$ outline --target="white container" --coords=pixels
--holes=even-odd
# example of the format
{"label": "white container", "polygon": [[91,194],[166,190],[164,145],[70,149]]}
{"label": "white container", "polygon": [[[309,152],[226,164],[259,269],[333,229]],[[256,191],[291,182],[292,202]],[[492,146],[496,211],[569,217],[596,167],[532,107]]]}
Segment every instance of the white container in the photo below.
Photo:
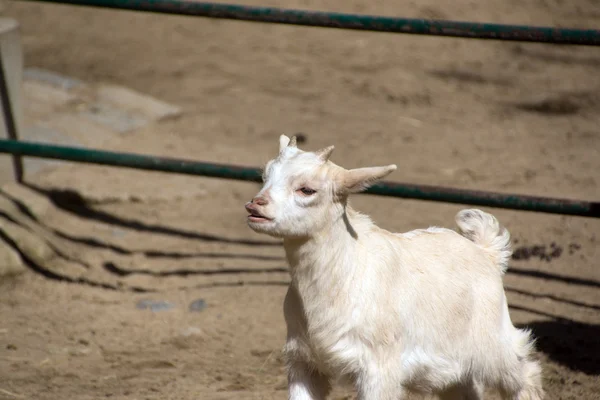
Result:
{"label": "white container", "polygon": [[[2,58],[2,63],[15,126],[17,135],[22,130],[23,122],[22,93],[23,65],[23,57],[20,34],[19,24],[16,20],[9,18],[0,18],[0,51]],[[6,155],[2,154],[0,157],[0,186],[7,182],[15,180],[15,173],[11,155]],[[10,139],[6,126],[4,111],[0,111],[0,139]]]}

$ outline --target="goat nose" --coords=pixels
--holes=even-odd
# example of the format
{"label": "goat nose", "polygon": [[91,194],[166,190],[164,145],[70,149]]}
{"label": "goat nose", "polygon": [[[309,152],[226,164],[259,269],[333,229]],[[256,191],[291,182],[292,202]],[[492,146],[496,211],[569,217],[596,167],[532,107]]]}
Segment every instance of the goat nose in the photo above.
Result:
{"label": "goat nose", "polygon": [[256,204],[260,206],[264,206],[268,204],[268,200],[263,197],[255,197],[252,201],[252,203]]}

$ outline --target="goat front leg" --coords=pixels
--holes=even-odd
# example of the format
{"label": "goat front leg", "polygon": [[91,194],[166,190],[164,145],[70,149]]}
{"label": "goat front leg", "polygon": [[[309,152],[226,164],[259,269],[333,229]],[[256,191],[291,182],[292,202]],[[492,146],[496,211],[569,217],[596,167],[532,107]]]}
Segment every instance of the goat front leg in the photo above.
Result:
{"label": "goat front leg", "polygon": [[407,393],[404,387],[399,384],[391,382],[390,381],[384,371],[372,371],[369,373],[364,373],[358,376],[358,379],[356,383],[358,394],[357,400],[402,400],[406,398]]}
{"label": "goat front leg", "polygon": [[331,389],[329,378],[315,370],[310,368],[307,363],[300,361],[293,361],[288,364],[288,380],[289,400],[325,400]]}

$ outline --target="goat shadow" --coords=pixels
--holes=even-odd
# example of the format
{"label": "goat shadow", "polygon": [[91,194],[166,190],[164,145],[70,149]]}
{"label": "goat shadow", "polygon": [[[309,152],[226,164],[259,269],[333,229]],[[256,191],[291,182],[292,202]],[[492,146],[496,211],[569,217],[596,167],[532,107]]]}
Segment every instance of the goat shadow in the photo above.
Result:
{"label": "goat shadow", "polygon": [[600,325],[596,324],[589,324],[562,319],[550,320],[534,322],[518,327],[531,329],[536,339],[536,346],[537,350],[544,353],[553,361],[565,366],[574,371],[582,372],[588,375],[600,375]]}
{"label": "goat shadow", "polygon": [[24,183],[25,186],[38,193],[46,197],[58,208],[64,211],[85,219],[144,232],[174,236],[189,239],[199,240],[207,242],[218,242],[236,245],[257,246],[270,246],[277,247],[281,246],[281,242],[275,241],[240,239],[229,238],[212,234],[207,234],[156,224],[149,223],[130,218],[123,218],[92,207],[88,203],[85,198],[75,191],[70,189],[47,189],[28,183]]}

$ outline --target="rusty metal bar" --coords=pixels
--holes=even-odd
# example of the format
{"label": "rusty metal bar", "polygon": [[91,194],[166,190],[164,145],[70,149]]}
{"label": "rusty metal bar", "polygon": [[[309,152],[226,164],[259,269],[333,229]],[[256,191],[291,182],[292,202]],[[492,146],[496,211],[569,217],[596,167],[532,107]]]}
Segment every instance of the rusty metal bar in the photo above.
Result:
{"label": "rusty metal bar", "polygon": [[591,30],[515,25],[417,19],[312,11],[203,2],[196,2],[184,0],[22,0],[31,1],[101,7],[107,8],[206,17],[260,22],[372,31],[468,38],[584,45],[600,46],[600,30]]}
{"label": "rusty metal bar", "polygon": [[[179,159],[128,153],[121,153],[98,150],[10,140],[0,140],[0,153],[46,158],[61,160],[165,172],[186,174],[255,182],[261,182],[261,171],[257,168],[199,162]],[[422,185],[386,182],[382,182],[367,189],[367,194],[473,205],[548,213],[600,218],[600,203],[574,200],[539,197],[468,190]]]}

